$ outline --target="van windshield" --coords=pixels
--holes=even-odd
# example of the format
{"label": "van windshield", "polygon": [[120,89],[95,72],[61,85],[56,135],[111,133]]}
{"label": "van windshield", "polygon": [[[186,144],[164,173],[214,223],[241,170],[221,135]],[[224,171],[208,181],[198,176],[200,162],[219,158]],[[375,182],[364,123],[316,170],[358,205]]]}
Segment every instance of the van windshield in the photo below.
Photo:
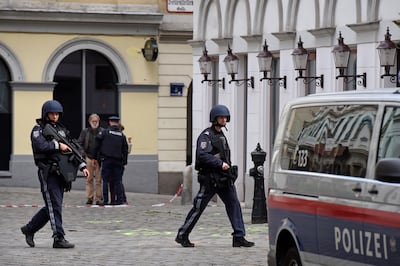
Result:
{"label": "van windshield", "polygon": [[326,173],[359,177],[365,177],[369,152],[373,129],[375,122],[378,106],[374,105],[327,105],[325,106],[319,106],[295,108],[291,112],[289,121],[286,127],[282,148],[282,158],[281,165],[282,169]]}

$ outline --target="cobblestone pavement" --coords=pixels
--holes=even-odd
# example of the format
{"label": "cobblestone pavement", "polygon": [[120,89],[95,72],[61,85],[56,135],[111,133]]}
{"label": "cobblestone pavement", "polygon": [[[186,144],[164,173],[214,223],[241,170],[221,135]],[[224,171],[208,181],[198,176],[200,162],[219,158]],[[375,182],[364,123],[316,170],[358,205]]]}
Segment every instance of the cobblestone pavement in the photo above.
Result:
{"label": "cobblestone pavement", "polygon": [[136,265],[267,265],[266,261],[268,246],[268,224],[251,224],[251,208],[243,208],[243,213],[247,234],[246,238],[251,241],[255,241],[256,246],[251,248],[232,248],[231,228],[223,206],[212,202],[205,211],[190,236],[191,241],[195,243],[196,248],[183,248],[174,241],[178,228],[182,223],[191,205],[181,205],[180,196],[173,200],[172,196],[151,194],[127,193],[129,204],[125,206],[101,207],[95,206],[87,207],[85,204],[85,191],[72,191],[65,194],[63,211],[64,227],[66,234],[66,239],[75,244],[75,249],[52,249],[51,226],[47,225],[35,235],[35,248],[28,247],[20,230],[21,226],[27,223],[43,204],[39,189],[0,187],[0,265]]}

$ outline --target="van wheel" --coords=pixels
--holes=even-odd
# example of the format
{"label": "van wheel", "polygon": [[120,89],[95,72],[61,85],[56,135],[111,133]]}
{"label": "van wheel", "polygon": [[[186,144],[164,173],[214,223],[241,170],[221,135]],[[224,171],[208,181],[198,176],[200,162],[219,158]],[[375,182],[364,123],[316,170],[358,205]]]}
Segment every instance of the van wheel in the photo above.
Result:
{"label": "van wheel", "polygon": [[292,247],[288,249],[283,259],[283,261],[282,266],[302,266],[302,265],[299,254],[296,248],[294,247]]}

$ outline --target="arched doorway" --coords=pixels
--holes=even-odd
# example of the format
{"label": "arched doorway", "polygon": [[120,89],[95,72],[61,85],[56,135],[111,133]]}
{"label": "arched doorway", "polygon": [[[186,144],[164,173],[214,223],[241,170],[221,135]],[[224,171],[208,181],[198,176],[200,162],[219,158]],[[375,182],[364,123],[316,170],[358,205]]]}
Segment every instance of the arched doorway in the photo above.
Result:
{"label": "arched doorway", "polygon": [[71,132],[72,137],[77,138],[82,128],[86,127],[86,123],[88,116],[92,113],[97,113],[103,121],[102,126],[105,126],[105,122],[108,116],[118,114],[118,90],[116,85],[118,82],[117,74],[113,66],[107,58],[97,51],[87,49],[83,49],[72,52],[61,61],[56,70],[53,81],[57,83],[54,89],[54,99],[59,100],[62,104],[64,108],[64,114],[62,121]]}
{"label": "arched doorway", "polygon": [[11,150],[12,141],[11,118],[11,112],[12,108],[11,103],[11,91],[9,83],[10,81],[10,72],[4,60],[0,57],[0,119],[2,126],[2,130],[0,130],[0,137],[2,144],[0,150],[0,171],[9,171],[9,166]]}

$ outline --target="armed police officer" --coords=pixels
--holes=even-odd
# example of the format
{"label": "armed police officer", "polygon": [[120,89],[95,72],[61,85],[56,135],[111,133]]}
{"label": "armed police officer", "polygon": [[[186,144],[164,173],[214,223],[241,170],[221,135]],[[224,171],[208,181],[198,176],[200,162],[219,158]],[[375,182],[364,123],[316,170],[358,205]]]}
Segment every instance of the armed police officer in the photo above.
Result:
{"label": "armed police officer", "polygon": [[198,172],[198,180],[200,184],[200,189],[193,201],[193,205],[186,218],[184,223],[179,229],[175,241],[185,247],[194,247],[194,245],[189,239],[189,235],[209,202],[216,193],[223,202],[233,230],[232,237],[233,235],[232,247],[250,247],[254,246],[254,242],[247,241],[245,238],[245,230],[240,203],[238,199],[234,182],[237,177],[237,167],[233,167],[231,163],[229,144],[222,130],[230,120],[230,113],[228,108],[223,105],[215,105],[210,112],[210,117],[211,127],[205,129],[200,135],[197,140],[196,157],[195,168]]}
{"label": "armed police officer", "polygon": [[72,154],[73,149],[65,143],[56,140],[54,136],[47,131],[58,133],[62,138],[71,139],[67,130],[62,124],[58,122],[63,113],[63,107],[57,100],[49,100],[44,103],[42,107],[41,118],[36,120],[37,124],[33,128],[31,134],[31,141],[35,163],[38,167],[38,175],[45,206],[40,209],[25,226],[21,227],[21,231],[25,235],[26,243],[31,247],[35,247],[34,238],[34,234],[42,228],[50,221],[54,239],[53,248],[72,248],[75,246],[64,238],[65,234],[62,223],[62,208],[64,192],[71,190],[71,182],[76,177],[76,173],[78,169],[82,171],[87,178],[89,175],[85,162],[80,154]]}
{"label": "armed police officer", "polygon": [[95,153],[98,159],[101,163],[101,174],[103,181],[103,204],[109,204],[108,189],[110,181],[113,181],[116,197],[116,202],[112,204],[119,205],[124,204],[122,185],[122,178],[124,170],[124,166],[127,164],[128,150],[128,143],[126,137],[121,130],[118,116],[112,116],[108,118],[109,123],[109,127],[99,133],[96,137]]}

